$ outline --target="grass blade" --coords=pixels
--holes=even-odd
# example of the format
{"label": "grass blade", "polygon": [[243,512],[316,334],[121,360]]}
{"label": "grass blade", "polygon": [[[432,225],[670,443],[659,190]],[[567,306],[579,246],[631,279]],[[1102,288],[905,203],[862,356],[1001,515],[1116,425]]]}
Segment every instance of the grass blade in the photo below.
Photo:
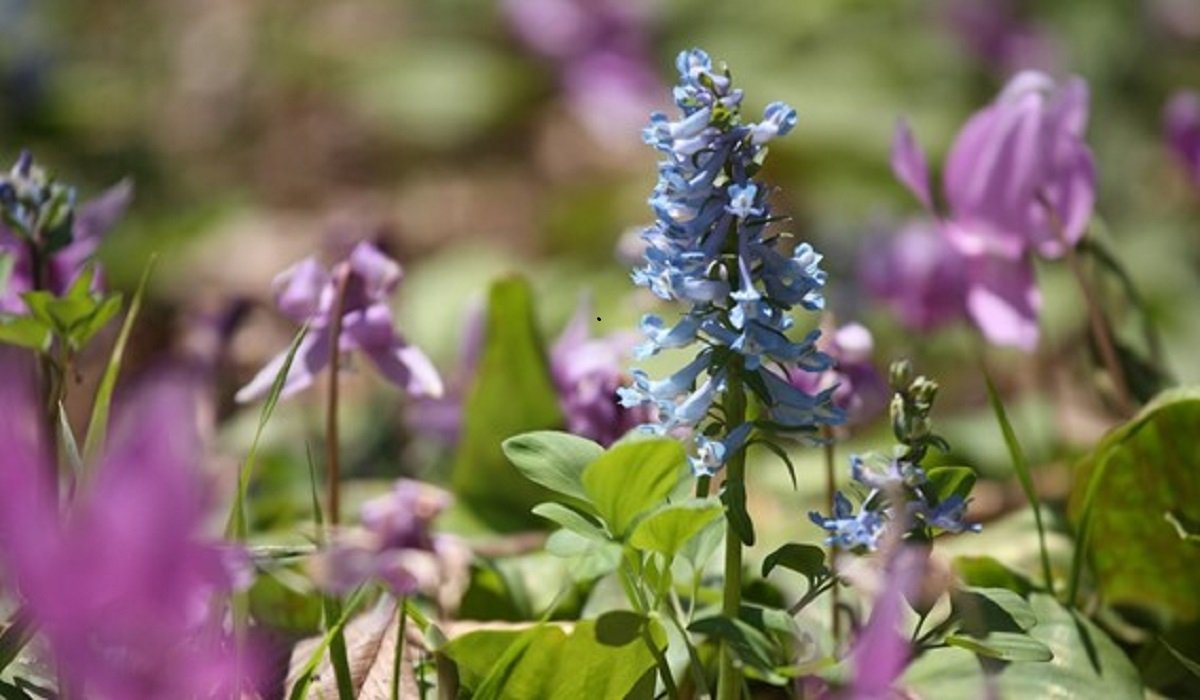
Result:
{"label": "grass blade", "polygon": [[325,653],[330,647],[335,636],[341,635],[352,614],[365,599],[366,589],[360,589],[352,598],[311,654],[303,667],[303,671],[292,688],[288,696],[290,700],[302,700],[307,697],[313,675]]}
{"label": "grass blade", "polygon": [[152,256],[145,267],[101,379],[95,394],[82,454],[83,461],[85,465],[94,463],[102,451],[107,430],[112,399],[125,351],[135,322],[139,314],[149,279],[157,260],[157,256]]}
{"label": "grass blade", "polygon": [[[340,700],[354,700],[353,682],[349,664],[348,653],[343,630],[331,628],[332,636],[329,641],[330,660],[334,670]],[[310,479],[310,488],[314,519],[316,523],[316,540],[319,546],[325,544],[324,517],[318,493],[317,476],[310,446],[306,443],[306,456]],[[326,621],[330,624],[341,617],[341,603],[338,599],[328,595],[322,595],[322,601]]]}
{"label": "grass blade", "polygon": [[0,671],[3,670],[17,658],[21,651],[33,637],[35,632],[35,624],[30,614],[25,608],[21,608],[12,617],[9,624],[0,635]]}
{"label": "grass blade", "polygon": [[1020,484],[1033,510],[1037,531],[1042,569],[1048,591],[1053,595],[1054,585],[1045,536],[1045,530],[1040,507],[1034,487],[1030,470],[1023,451],[993,382],[984,368],[983,373],[988,393],[988,398],[1001,430]]}
{"label": "grass blade", "polygon": [[1072,559],[1072,566],[1068,585],[1066,601],[1068,605],[1075,605],[1091,531],[1092,515],[1096,497],[1108,466],[1110,452],[1106,451],[1094,470],[1086,487],[1083,504],[1080,513],[1079,524],[1076,532],[1074,553]]}
{"label": "grass blade", "polygon": [[237,489],[225,529],[226,538],[241,542],[245,540],[247,533],[245,502],[261,436],[274,410],[301,343],[307,334],[309,326],[305,325],[297,333],[290,346],[280,371],[277,375],[260,413],[258,424],[250,447],[239,471]]}

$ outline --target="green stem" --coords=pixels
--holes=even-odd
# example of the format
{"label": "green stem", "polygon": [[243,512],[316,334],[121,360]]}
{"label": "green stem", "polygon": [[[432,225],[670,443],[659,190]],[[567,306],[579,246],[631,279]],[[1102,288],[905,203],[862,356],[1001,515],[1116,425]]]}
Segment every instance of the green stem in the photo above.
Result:
{"label": "green stem", "polygon": [[401,598],[399,602],[399,617],[396,641],[396,648],[393,660],[392,676],[390,692],[391,700],[399,700],[399,696],[401,681],[403,653],[406,639],[407,613],[407,598]]}
{"label": "green stem", "polygon": [[672,675],[670,666],[662,650],[658,648],[650,631],[648,624],[642,626],[641,636],[655,660],[667,695],[674,700],[679,700],[680,696]]}
{"label": "green stem", "polygon": [[[823,452],[824,456],[826,496],[826,511],[832,514],[834,510],[836,487],[836,449],[833,430],[830,426],[822,426],[821,432],[824,443]],[[835,650],[840,645],[842,637],[839,611],[840,603],[840,592],[835,574],[833,581],[830,609],[831,619],[831,631]],[[836,544],[829,544],[828,559],[831,570],[835,567],[838,550]]]}
{"label": "green stem", "polygon": [[[337,292],[334,304],[330,337],[330,360],[326,420],[326,431],[328,528],[336,528],[340,514],[340,477],[338,416],[339,400],[340,339],[347,287],[350,275],[348,269],[342,269],[339,273]],[[354,700],[354,692],[345,637],[340,628],[334,635],[329,648],[340,700]],[[327,619],[336,620],[340,615],[340,602],[332,598],[326,598]]]}
{"label": "green stem", "polygon": [[[731,620],[739,617],[741,601],[742,553],[742,543],[727,513],[724,571],[725,575],[722,614]],[[730,364],[725,397],[725,410],[727,425],[733,428],[743,424],[746,414],[746,399],[740,373],[742,365],[735,361]],[[740,672],[736,664],[734,651],[728,643],[723,641],[720,650],[720,669],[718,681],[718,700],[738,700],[741,692]],[[745,476],[745,448],[732,455],[725,466],[726,490],[732,484],[744,490]]]}
{"label": "green stem", "polygon": [[324,601],[327,624],[337,626],[329,642],[330,659],[334,672],[339,700],[355,700],[355,695],[344,632],[344,623],[338,624],[342,617],[343,611],[340,601],[330,596],[326,596]]}
{"label": "green stem", "polygon": [[692,643],[682,619],[682,606],[674,590],[670,591],[671,603],[668,607],[668,616],[683,639],[689,658],[689,668],[693,681],[700,696],[705,697],[711,695],[700,658],[698,652]]}

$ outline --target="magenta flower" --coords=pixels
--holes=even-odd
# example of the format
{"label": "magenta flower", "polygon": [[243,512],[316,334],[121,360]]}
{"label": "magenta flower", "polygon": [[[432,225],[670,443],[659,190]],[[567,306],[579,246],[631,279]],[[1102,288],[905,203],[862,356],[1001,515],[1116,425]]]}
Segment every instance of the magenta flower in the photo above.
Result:
{"label": "magenta flower", "polygon": [[1173,155],[1184,169],[1187,176],[1196,187],[1200,189],[1200,92],[1189,90],[1181,90],[1172,96],[1166,107],[1164,118],[1167,143]]}
{"label": "magenta flower", "polygon": [[893,172],[937,220],[940,233],[964,259],[966,313],[990,342],[1030,350],[1036,346],[1041,298],[1034,279],[1032,255],[1057,259],[1084,236],[1094,206],[1095,172],[1091,152],[1082,139],[1087,117],[1087,86],[1077,77],[1059,88],[1044,74],[1027,72],[1015,76],[992,104],[975,114],[961,129],[948,155],[943,176],[946,213],[935,210],[927,165],[905,122],[898,124],[891,159]]}
{"label": "magenta flower", "polygon": [[921,332],[933,330],[951,322],[966,318],[965,298],[966,292],[966,275],[963,256],[943,238],[937,226],[926,220],[914,220],[904,225],[893,235],[872,236],[863,246],[859,259],[859,279],[863,287],[872,297],[885,303],[906,327]]}
{"label": "magenta flower", "polygon": [[1022,70],[1033,69],[1054,72],[1061,61],[1059,48],[1051,35],[1035,23],[1021,17],[1020,4],[1014,0],[951,0],[945,5],[944,14],[945,20],[969,52],[997,73],[1007,75]]}
{"label": "magenta flower", "polygon": [[[274,281],[277,306],[287,316],[298,323],[308,323],[310,331],[302,341],[284,384],[281,396],[290,396],[310,386],[319,372],[330,362],[331,334],[341,284],[345,283],[345,297],[341,307],[341,330],[339,348],[341,352],[359,351],[369,359],[386,379],[415,396],[439,396],[444,388],[436,368],[423,352],[410,344],[396,331],[388,299],[403,278],[400,266],[370,243],[357,244],[346,260],[327,270],[313,258],[306,259],[280,274]],[[286,361],[286,350],[270,361],[236,396],[238,402],[249,402],[266,395]]]}
{"label": "magenta flower", "polygon": [[200,451],[193,385],[174,376],[165,376],[127,401],[114,424],[108,452],[62,519],[48,479],[53,472],[40,434],[29,371],[11,351],[3,351],[0,363],[2,402],[13,419],[0,422],[0,448],[7,457],[0,473],[0,554],[7,584],[25,603],[70,687],[80,696],[124,700],[231,697],[236,666],[232,646],[208,614],[213,597],[230,586],[220,550],[199,538],[206,515],[205,502],[195,474]]}
{"label": "magenta flower", "polygon": [[874,341],[869,329],[857,323],[848,323],[830,332],[823,333],[816,346],[833,360],[833,366],[821,372],[809,372],[796,368],[789,373],[789,383],[812,395],[833,387],[833,404],[846,411],[846,425],[861,424],[873,419],[886,404],[889,392],[886,382],[873,363]]}
{"label": "magenta flower", "polygon": [[593,312],[589,303],[581,302],[574,317],[550,349],[550,371],[559,396],[559,404],[566,419],[568,431],[593,440],[605,446],[612,444],[630,430],[648,420],[650,415],[644,407],[627,408],[619,404],[617,389],[627,381],[622,370],[638,338],[634,334],[616,333],[597,338],[590,337],[589,328]]}
{"label": "magenta flower", "polygon": [[[125,180],[115,185],[97,197],[83,204],[77,209],[72,227],[72,241],[49,256],[45,289],[57,295],[65,293],[95,253],[102,239],[124,213],[132,199],[133,187],[131,181]],[[13,256],[13,269],[5,288],[0,289],[0,313],[22,314],[27,311],[20,294],[33,290],[33,272],[28,247],[19,237],[0,224],[0,256]],[[102,284],[102,276],[98,270],[93,282],[97,292]]]}
{"label": "magenta flower", "polygon": [[848,693],[843,696],[848,700],[887,700],[898,696],[893,687],[908,665],[911,652],[908,637],[900,632],[899,627],[904,619],[906,600],[916,593],[924,573],[929,554],[928,550],[895,542],[886,563],[884,573],[885,586],[876,598],[868,621],[858,632],[850,654],[853,666],[853,678]]}

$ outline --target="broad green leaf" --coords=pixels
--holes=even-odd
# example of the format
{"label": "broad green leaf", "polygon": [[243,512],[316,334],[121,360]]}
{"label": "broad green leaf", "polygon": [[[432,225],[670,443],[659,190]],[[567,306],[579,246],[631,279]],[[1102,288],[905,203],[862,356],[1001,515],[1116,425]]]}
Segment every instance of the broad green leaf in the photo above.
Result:
{"label": "broad green leaf", "polygon": [[550,502],[540,504],[532,509],[533,513],[553,522],[564,528],[582,536],[600,541],[607,541],[608,538],[602,527],[596,524],[585,516],[567,506],[557,503]]}
{"label": "broad green leaf", "polygon": [[564,529],[553,532],[546,541],[546,552],[568,560],[570,576],[577,581],[586,581],[606,575],[616,570],[621,561],[622,551],[618,544],[580,535],[568,530]]}
{"label": "broad green leaf", "polygon": [[1037,619],[1028,603],[1020,595],[1003,588],[967,588],[951,592],[951,600],[954,611],[961,622],[963,630],[972,636],[981,637],[993,632],[1024,632],[1037,625]]}
{"label": "broad green leaf", "polygon": [[586,503],[587,498],[582,481],[582,473],[587,466],[603,454],[604,449],[593,441],[567,433],[555,431],[535,431],[506,439],[502,444],[505,456],[526,478],[559,493]]}
{"label": "broad green leaf", "polygon": [[809,544],[787,543],[766,556],[762,565],[762,574],[765,578],[775,567],[781,567],[801,574],[810,580],[827,573],[828,569],[825,564],[825,552],[822,548]]}
{"label": "broad green leaf", "polygon": [[148,281],[156,262],[156,257],[151,257],[143,271],[140,280],[96,391],[93,402],[83,449],[84,464],[93,464],[102,452],[108,426],[112,398],[119,375],[124,354],[135,322],[140,312]]}
{"label": "broad green leaf", "polygon": [[697,535],[709,524],[722,516],[723,510],[719,502],[714,499],[692,499],[668,505],[654,512],[638,523],[629,539],[631,545],[640,550],[657,552],[666,556],[669,560],[675,557],[687,542]]}
{"label": "broad green leaf", "polygon": [[[578,698],[651,698],[653,693],[653,683],[646,695],[641,680],[655,669],[655,660],[647,642],[647,635],[659,653],[666,649],[667,636],[658,622],[627,612],[605,614],[599,620],[576,622],[569,632],[557,626],[547,625],[524,630],[488,630],[469,633],[450,641],[441,651],[456,664],[461,686],[471,692],[473,698],[544,698],[548,700],[574,700]],[[504,664],[501,674],[493,674],[494,667]],[[485,681],[490,682],[485,692],[479,692]],[[634,617],[640,619],[642,627],[637,627]],[[517,645],[515,654],[507,655]]]}
{"label": "broad green leaf", "polygon": [[599,514],[606,522],[615,536],[622,538],[628,535],[636,521],[664,502],[681,478],[686,460],[682,446],[675,440],[662,438],[623,443],[613,447],[587,467],[582,475],[585,492]]}
{"label": "broad green leaf", "polygon": [[259,624],[265,624],[273,630],[300,637],[319,633],[322,616],[322,601],[320,595],[297,590],[276,576],[269,574],[260,574],[256,579],[249,591],[248,604],[250,613]]}
{"label": "broad green leaf", "polygon": [[991,675],[999,700],[1026,700],[1030,698],[1103,698],[1107,700],[1142,700],[1143,690],[1137,671],[1125,653],[1101,630],[1080,614],[1064,607],[1049,595],[1035,592],[1028,601],[1039,623],[1029,631],[1029,636],[1048,647],[1054,658],[1045,662],[1018,661],[1001,665],[981,664],[973,652],[957,647],[933,649],[919,656],[908,669],[899,684],[915,696],[933,698],[972,698],[989,696],[989,682],[984,674]]}
{"label": "broad green leaf", "polygon": [[958,496],[965,500],[969,497],[977,478],[974,470],[969,467],[957,466],[933,467],[927,471],[927,486],[937,498],[937,502],[942,502],[953,496]]}
{"label": "broad green leaf", "polygon": [[952,634],[946,637],[945,641],[948,645],[962,648],[979,655],[1011,662],[1019,661],[1036,662],[1050,661],[1054,655],[1047,646],[1026,634],[1015,632],[993,632],[983,637]]}
{"label": "broad green leaf", "polygon": [[545,522],[529,513],[532,506],[553,498],[551,491],[527,479],[505,456],[502,443],[511,436],[534,430],[552,429],[563,423],[557,395],[550,377],[541,337],[535,322],[532,294],[528,282],[513,276],[494,283],[490,290],[483,349],[474,383],[464,404],[464,427],[453,467],[452,484],[459,501],[487,524],[497,530],[514,531],[545,526]]}
{"label": "broad green leaf", "polygon": [[1100,591],[1107,602],[1147,607],[1180,621],[1200,620],[1200,599],[1194,594],[1200,587],[1200,549],[1181,537],[1165,516],[1170,514],[1180,521],[1200,521],[1200,451],[1195,430],[1200,423],[1200,388],[1192,387],[1168,391],[1142,410],[1137,417],[1108,434],[1092,452],[1078,462],[1067,511],[1077,524],[1078,549],[1070,591],[1076,592],[1084,553],[1088,557]]}
{"label": "broad green leaf", "polygon": [[43,320],[30,316],[1,316],[0,321],[0,342],[27,348],[40,352],[46,351],[49,346],[51,335],[51,329]]}
{"label": "broad green leaf", "polygon": [[688,626],[688,630],[727,643],[738,658],[745,664],[766,674],[772,674],[777,665],[774,658],[774,646],[768,637],[761,631],[742,619],[734,619],[719,615],[697,620]]}
{"label": "broad green leaf", "polygon": [[1033,588],[1032,583],[1024,575],[1013,570],[991,556],[958,556],[953,559],[953,567],[968,585],[977,587],[996,588],[1004,588],[1026,597]]}
{"label": "broad green leaf", "polygon": [[82,349],[90,342],[93,337],[117,315],[121,309],[123,298],[121,294],[117,293],[106,296],[102,299],[91,314],[74,324],[69,331],[68,340],[75,349]]}

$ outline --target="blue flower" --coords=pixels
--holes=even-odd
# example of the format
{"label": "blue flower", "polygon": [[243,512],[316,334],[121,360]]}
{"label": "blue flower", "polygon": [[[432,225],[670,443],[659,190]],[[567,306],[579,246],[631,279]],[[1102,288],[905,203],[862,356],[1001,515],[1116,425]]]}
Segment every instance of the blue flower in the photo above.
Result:
{"label": "blue flower", "polygon": [[969,524],[964,521],[966,513],[967,502],[962,496],[952,495],[933,507],[923,501],[915,501],[910,504],[910,510],[924,520],[926,524],[952,533],[971,532],[980,532],[982,527],[979,523]]}
{"label": "blue flower", "polygon": [[827,517],[815,511],[809,513],[810,521],[829,532],[826,543],[845,549],[865,548],[869,550],[876,550],[886,521],[879,512],[863,509],[857,514],[853,514],[853,507],[848,498],[840,492],[834,494],[834,513]]}
{"label": "blue flower", "polygon": [[695,440],[696,446],[696,454],[688,458],[695,476],[713,476],[723,467],[727,458],[743,447],[752,429],[752,424],[744,423],[732,431],[722,440],[715,440],[702,436],[697,436]]}
{"label": "blue flower", "polygon": [[[643,265],[632,272],[632,280],[664,300],[679,302],[684,308],[682,318],[669,329],[659,316],[646,316],[640,324],[647,340],[636,352],[643,359],[663,349],[703,344],[704,348],[685,369],[663,381],[653,382],[640,370],[633,371],[633,384],[618,392],[623,406],[649,405],[657,419],[647,429],[661,435],[679,428],[702,429],[730,371],[740,373],[741,385],[754,391],[772,421],[785,432],[805,432],[843,420],[828,391],[812,394],[786,384],[774,364],[817,372],[828,367],[829,359],[815,348],[817,331],[793,341],[792,307],[814,310],[823,307],[821,257],[809,244],[799,244],[788,254],[776,248],[781,237],[767,231],[771,216],[765,185],[753,179],[765,156],[765,143],[793,129],[796,110],[779,101],[768,106],[760,123],[743,122],[740,110],[743,93],[733,87],[729,71],[717,69],[705,51],[693,49],[680,53],[676,61],[680,81],[673,92],[679,115],[652,114],[642,139],[661,154],[657,183],[647,201],[656,220],[641,233],[646,245]],[[725,462],[732,450],[741,449],[745,439],[730,440],[742,426],[730,424],[697,440],[693,464],[699,473],[709,473]]]}

